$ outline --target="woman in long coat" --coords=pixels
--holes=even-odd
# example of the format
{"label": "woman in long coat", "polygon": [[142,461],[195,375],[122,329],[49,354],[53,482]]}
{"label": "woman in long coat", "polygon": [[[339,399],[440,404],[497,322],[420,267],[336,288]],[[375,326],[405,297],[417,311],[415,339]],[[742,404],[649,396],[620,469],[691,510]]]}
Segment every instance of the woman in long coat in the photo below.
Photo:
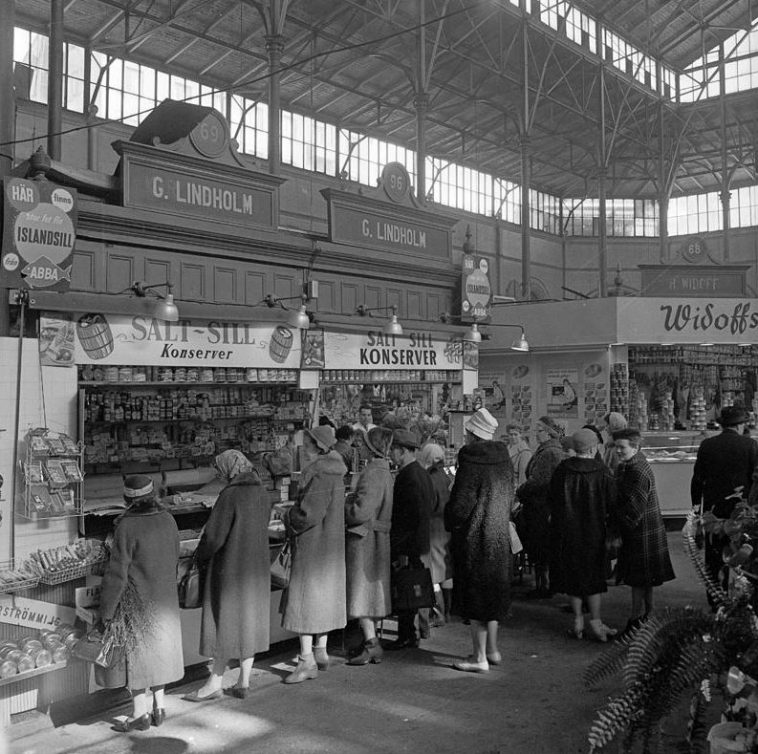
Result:
{"label": "woman in long coat", "polygon": [[617,565],[617,583],[624,583],[632,587],[632,608],[628,628],[643,619],[653,608],[653,588],[675,578],[669,554],[665,527],[658,500],[653,471],[641,450],[641,435],[637,429],[622,429],[612,433],[620,461],[616,473],[618,496],[617,513],[622,542]]}
{"label": "woman in long coat", "polygon": [[470,621],[473,646],[473,655],[452,664],[455,669],[471,672],[488,672],[490,664],[497,664],[502,660],[497,645],[498,623],[507,618],[511,601],[510,588],[512,569],[512,557],[509,533],[510,513],[514,498],[513,471],[506,444],[492,439],[498,423],[485,408],[478,410],[465,424],[467,443],[459,452],[455,481],[444,515],[446,527],[451,533],[451,550],[453,565],[453,611]]}
{"label": "woman in long coat", "polygon": [[346,621],[344,476],[347,470],[341,455],[332,449],[336,441],[333,428],[326,425],[305,430],[303,450],[309,462],[302,472],[297,501],[283,518],[293,544],[290,582],[282,597],[282,628],[300,634],[300,655],[296,670],[285,678],[285,683],[297,683],[318,677],[318,670],[327,670],[329,662],[326,646],[328,632],[345,626]]}
{"label": "woman in long coat", "polygon": [[548,492],[551,478],[559,463],[568,456],[560,443],[564,433],[563,427],[550,417],[544,416],[537,421],[535,432],[536,438],[539,444],[527,467],[527,481],[516,490],[517,498],[523,506],[519,515],[519,532],[525,549],[535,573],[535,590],[529,595],[538,598],[551,596],[548,580],[548,565],[550,553],[549,538],[549,529],[550,507],[548,500]]}
{"label": "woman in long coat", "polygon": [[228,482],[219,495],[205,526],[196,554],[199,565],[205,569],[200,640],[200,654],[214,658],[210,676],[202,687],[184,697],[188,701],[203,701],[221,696],[223,675],[229,660],[233,658],[240,660],[240,672],[231,693],[238,698],[246,698],[255,654],[268,651],[270,626],[270,562],[268,532],[271,505],[266,500],[259,476],[248,459],[239,450],[226,450],[215,458],[218,476]]}
{"label": "woman in long coat", "polygon": [[366,433],[366,446],[373,456],[359,476],[355,490],[345,501],[347,618],[358,618],[365,640],[358,651],[346,664],[358,666],[382,662],[383,650],[376,634],[375,621],[391,613],[390,586],[390,533],[394,482],[389,466],[388,455],[394,437],[391,429],[376,426]]}
{"label": "woman in long coat", "polygon": [[149,729],[151,722],[146,690],[151,687],[153,694],[152,723],[159,726],[165,717],[164,685],[182,679],[184,672],[180,617],[176,576],[179,552],[178,528],[172,515],[160,507],[155,499],[153,482],[149,476],[136,475],[125,478],[124,497],[129,506],[116,523],[109,561],[102,581],[100,610],[101,620],[107,625],[116,617],[121,603],[137,633],[125,646],[127,685],[132,694],[133,715],[115,726],[121,732]]}
{"label": "woman in long coat", "polygon": [[601,595],[607,591],[606,575],[607,571],[606,538],[615,501],[615,491],[612,474],[601,459],[597,457],[598,440],[595,432],[586,427],[572,434],[572,444],[577,456],[568,458],[560,463],[551,479],[549,494],[551,509],[550,533],[551,555],[550,564],[551,588],[570,596],[574,617],[574,625],[568,634],[576,638],[582,638],[584,630],[583,600],[589,605],[591,631],[597,639],[604,642],[616,632],[601,622]]}
{"label": "woman in long coat", "polygon": [[452,604],[452,567],[450,553],[450,533],[445,529],[444,512],[450,496],[450,480],[444,468],[445,451],[438,443],[430,442],[421,448],[418,454],[418,462],[429,472],[434,490],[434,498],[430,518],[430,567],[437,605],[431,625],[436,626],[444,625],[445,615],[449,615]]}

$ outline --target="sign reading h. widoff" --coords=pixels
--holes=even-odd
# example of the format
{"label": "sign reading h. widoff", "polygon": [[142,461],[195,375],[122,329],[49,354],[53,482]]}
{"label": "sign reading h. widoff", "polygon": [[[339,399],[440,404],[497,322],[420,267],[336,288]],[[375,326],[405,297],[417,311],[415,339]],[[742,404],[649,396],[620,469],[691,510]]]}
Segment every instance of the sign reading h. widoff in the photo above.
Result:
{"label": "sign reading h. widoff", "polygon": [[44,180],[34,181],[14,177],[5,179],[3,195],[4,201],[4,214],[1,286],[5,288],[23,288],[57,290],[66,290],[70,287],[73,252],[76,238],[77,192],[73,189],[62,187]]}

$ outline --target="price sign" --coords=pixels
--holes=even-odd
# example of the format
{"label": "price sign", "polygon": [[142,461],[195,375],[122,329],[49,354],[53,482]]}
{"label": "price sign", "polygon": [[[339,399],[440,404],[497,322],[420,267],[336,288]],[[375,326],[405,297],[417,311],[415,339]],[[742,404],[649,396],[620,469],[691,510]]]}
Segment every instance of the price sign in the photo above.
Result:
{"label": "price sign", "polygon": [[400,163],[396,162],[386,164],[382,172],[382,185],[388,197],[395,202],[400,202],[407,196],[410,188],[410,181],[409,176],[404,166]]}

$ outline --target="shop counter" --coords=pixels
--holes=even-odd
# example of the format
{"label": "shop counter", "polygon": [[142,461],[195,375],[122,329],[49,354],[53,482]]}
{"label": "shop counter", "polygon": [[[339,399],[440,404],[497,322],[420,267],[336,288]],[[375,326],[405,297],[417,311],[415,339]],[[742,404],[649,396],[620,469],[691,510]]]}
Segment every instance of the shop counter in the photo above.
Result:
{"label": "shop counter", "polygon": [[650,459],[650,464],[654,474],[661,511],[664,517],[677,518],[686,516],[691,509],[690,486],[694,463],[694,457],[690,459]]}

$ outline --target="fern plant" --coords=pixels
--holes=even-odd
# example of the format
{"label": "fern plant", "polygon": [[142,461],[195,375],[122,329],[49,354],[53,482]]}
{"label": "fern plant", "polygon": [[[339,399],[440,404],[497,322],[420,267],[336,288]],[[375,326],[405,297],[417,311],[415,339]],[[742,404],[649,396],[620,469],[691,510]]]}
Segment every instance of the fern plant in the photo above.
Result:
{"label": "fern plant", "polygon": [[685,550],[718,610],[715,614],[692,608],[667,609],[649,616],[645,622],[616,642],[586,669],[583,681],[591,687],[615,673],[622,673],[624,693],[610,699],[599,712],[589,731],[590,754],[599,751],[618,737],[622,738],[621,749],[627,753],[639,743],[644,754],[658,751],[660,743],[660,725],[688,691],[692,693],[689,739],[691,752],[704,751],[706,733],[705,718],[710,700],[711,681],[719,682],[719,676],[754,646],[758,636],[754,612],[748,601],[749,592],[739,592],[732,598],[708,572],[695,543],[694,531],[695,517],[691,513],[683,530]]}

